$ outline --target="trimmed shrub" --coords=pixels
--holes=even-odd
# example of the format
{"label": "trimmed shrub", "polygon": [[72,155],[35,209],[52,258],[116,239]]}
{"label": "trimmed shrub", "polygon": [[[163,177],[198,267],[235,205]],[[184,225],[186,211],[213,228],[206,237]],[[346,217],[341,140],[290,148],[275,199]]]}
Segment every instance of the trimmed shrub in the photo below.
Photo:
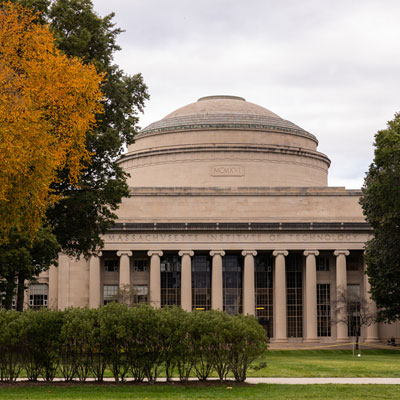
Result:
{"label": "trimmed shrub", "polygon": [[233,373],[236,381],[243,382],[246,378],[248,366],[267,349],[267,340],[265,332],[254,317],[232,316],[220,311],[193,312],[189,313],[177,307],[155,309],[148,305],[140,305],[130,308],[123,304],[111,303],[98,309],[78,308],[71,308],[64,311],[40,310],[20,313],[13,311],[0,311],[0,381],[16,381],[22,369],[25,369],[28,379],[34,381],[41,377],[51,382],[59,372],[67,382],[77,378],[83,382],[92,373],[98,381],[102,381],[107,367],[111,370],[116,382],[124,381],[127,373],[131,372],[135,381],[141,382],[146,378],[150,384],[156,381],[161,367],[165,368],[168,382],[176,371],[181,381],[186,382],[193,370],[200,381],[205,381],[215,370],[221,382],[225,380],[229,372]]}
{"label": "trimmed shrub", "polygon": [[129,311],[128,307],[123,304],[112,302],[101,308],[98,315],[100,331],[100,347],[107,365],[113,374],[115,382],[123,381],[128,370],[128,365],[125,350],[126,339],[128,335],[126,323],[126,318]]}
{"label": "trimmed shrub", "polygon": [[22,355],[21,340],[23,328],[23,322],[21,314],[15,311],[10,311],[0,310],[0,381],[15,381],[19,376],[22,367],[21,358]]}
{"label": "trimmed shrub", "polygon": [[23,323],[23,330],[21,335],[23,356],[23,363],[29,380],[36,381],[40,375],[47,381],[52,381],[56,375],[60,360],[60,334],[62,326],[64,313],[60,311],[42,309],[33,311],[26,311],[21,314],[21,318]]}
{"label": "trimmed shrub", "polygon": [[244,382],[246,378],[248,368],[253,361],[266,351],[267,347],[267,338],[264,328],[260,325],[255,317],[239,315],[231,319],[229,341],[229,366],[237,382]]}
{"label": "trimmed shrub", "polygon": [[213,355],[214,347],[213,345],[215,328],[214,323],[215,315],[213,320],[210,316],[210,312],[206,311],[194,311],[188,315],[188,330],[191,349],[194,359],[194,370],[197,378],[201,381],[205,381],[210,375],[214,367],[214,359]]}

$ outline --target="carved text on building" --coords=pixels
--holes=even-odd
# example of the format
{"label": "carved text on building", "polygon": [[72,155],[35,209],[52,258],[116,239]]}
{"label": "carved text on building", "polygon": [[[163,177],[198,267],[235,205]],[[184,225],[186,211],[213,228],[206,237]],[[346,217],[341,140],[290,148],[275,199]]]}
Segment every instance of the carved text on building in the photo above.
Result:
{"label": "carved text on building", "polygon": [[235,177],[240,176],[244,176],[245,171],[244,166],[240,166],[238,165],[232,166],[227,165],[223,166],[212,166],[211,169],[211,175],[214,176],[230,176]]}
{"label": "carved text on building", "polygon": [[364,241],[368,239],[366,235],[351,233],[264,233],[192,233],[177,233],[173,234],[165,233],[139,233],[127,234],[109,234],[105,235],[105,242],[113,243],[118,242],[144,243],[159,242],[233,242],[237,243],[244,242],[258,242],[262,243],[269,242],[286,242],[290,243],[303,242],[357,242]]}

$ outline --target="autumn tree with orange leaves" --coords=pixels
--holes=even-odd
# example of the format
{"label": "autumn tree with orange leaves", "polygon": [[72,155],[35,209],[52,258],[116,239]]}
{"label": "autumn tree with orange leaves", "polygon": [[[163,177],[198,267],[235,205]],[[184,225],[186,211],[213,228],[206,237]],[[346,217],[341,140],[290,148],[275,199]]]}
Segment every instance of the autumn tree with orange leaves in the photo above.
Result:
{"label": "autumn tree with orange leaves", "polygon": [[78,58],[68,57],[60,52],[54,45],[54,39],[47,26],[36,23],[37,17],[33,12],[9,2],[2,2],[0,6],[0,244],[6,242],[10,231],[23,233],[33,240],[41,225],[47,209],[60,198],[50,190],[51,185],[62,179],[73,184],[77,183],[85,165],[88,165],[91,156],[86,146],[87,133],[92,130],[96,122],[96,115],[102,112],[102,93],[100,87],[103,76],[97,73],[93,65],[84,65]]}

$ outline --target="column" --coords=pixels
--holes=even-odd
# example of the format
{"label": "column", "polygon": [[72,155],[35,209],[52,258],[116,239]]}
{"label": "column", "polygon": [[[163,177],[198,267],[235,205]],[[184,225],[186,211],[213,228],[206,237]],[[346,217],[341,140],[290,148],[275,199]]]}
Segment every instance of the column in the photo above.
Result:
{"label": "column", "polygon": [[70,306],[69,301],[70,272],[70,261],[69,257],[62,253],[59,254],[58,279],[58,309],[63,310]]}
{"label": "column", "polygon": [[53,265],[52,265],[49,270],[49,283],[48,304],[48,308],[57,310],[58,308],[58,268]]}
{"label": "column", "polygon": [[132,252],[128,250],[122,250],[117,252],[117,256],[120,257],[119,274],[119,283],[120,289],[123,293],[122,294],[126,294],[129,296],[122,296],[130,298],[129,297],[131,287],[130,258],[132,256]]}
{"label": "column", "polygon": [[[349,250],[337,250],[333,253],[336,257],[336,294],[337,296],[347,290],[347,279],[346,258],[349,254]],[[342,312],[338,312],[336,317],[338,321],[337,326],[337,342],[348,342],[348,328],[345,322],[340,321],[346,321],[345,310],[340,311]]]}
{"label": "column", "polygon": [[316,250],[307,250],[303,253],[306,258],[306,336],[304,341],[309,343],[318,341],[317,330],[317,293],[316,270],[316,257],[320,253]]}
{"label": "column", "polygon": [[102,252],[98,252],[92,255],[89,262],[89,308],[97,308],[101,303],[101,268],[100,257],[102,256]]}
{"label": "column", "polygon": [[163,254],[163,252],[158,250],[151,250],[147,253],[150,258],[151,256],[150,263],[150,304],[155,308],[161,308],[161,279],[160,262],[160,258]]}
{"label": "column", "polygon": [[182,256],[181,263],[181,305],[182,309],[188,311],[192,311],[192,273],[191,258],[194,254],[194,252],[190,250],[183,250],[178,253],[181,258]]}
{"label": "column", "polygon": [[254,258],[257,254],[257,252],[253,250],[245,250],[241,252],[244,257],[244,262],[243,285],[243,315],[255,315],[255,284],[254,275],[255,277],[254,268]]}
{"label": "column", "polygon": [[285,258],[288,254],[288,251],[284,250],[276,250],[272,253],[275,258],[274,289],[273,288],[274,298],[274,310],[275,330],[274,343],[283,343],[287,342],[287,309],[286,286],[286,277]]}
{"label": "column", "polygon": [[[376,316],[377,312],[377,308],[375,303],[372,299],[370,293],[370,286],[369,279],[365,272],[366,272],[366,266],[364,263],[364,294],[368,308],[368,312],[372,315]],[[366,340],[364,341],[371,343],[375,343],[379,342],[379,332],[377,323],[374,323],[366,327]]]}
{"label": "column", "polygon": [[209,255],[213,257],[212,262],[212,276],[211,305],[212,309],[223,310],[223,289],[222,266],[222,258],[226,253],[222,250],[212,250]]}

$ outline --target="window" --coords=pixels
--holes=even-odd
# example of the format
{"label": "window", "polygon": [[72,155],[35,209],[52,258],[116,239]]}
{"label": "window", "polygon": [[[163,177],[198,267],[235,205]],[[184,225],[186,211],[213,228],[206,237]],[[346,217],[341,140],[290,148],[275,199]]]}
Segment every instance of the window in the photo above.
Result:
{"label": "window", "polygon": [[317,256],[316,261],[316,267],[317,271],[329,271],[329,256],[325,255],[321,255],[323,256]]}
{"label": "window", "polygon": [[229,314],[236,315],[242,313],[242,265],[243,257],[236,255],[227,255],[222,258],[223,280],[223,310]]}
{"label": "window", "polygon": [[348,271],[359,271],[361,264],[362,266],[362,261],[361,257],[357,254],[350,254],[347,258],[347,264],[346,262],[347,270]]}
{"label": "window", "polygon": [[302,297],[302,264],[301,266],[302,257],[298,254],[292,254],[287,257],[286,277],[287,283],[287,317],[288,337],[303,337],[303,316],[302,312],[303,310]]}
{"label": "window", "polygon": [[259,254],[254,258],[255,266],[255,296],[256,316],[259,320],[266,330],[269,337],[272,337],[273,329],[273,289],[272,270],[273,260],[271,254]]}
{"label": "window", "polygon": [[331,336],[331,315],[330,292],[330,284],[317,284],[317,326],[318,336]]}
{"label": "window", "polygon": [[181,302],[181,257],[176,255],[166,254],[161,259],[160,268],[161,266],[161,307],[175,305],[180,306]]}
{"label": "window", "polygon": [[117,301],[118,295],[118,285],[104,285],[103,293],[104,301],[104,305],[105,305],[113,301]]}
{"label": "window", "polygon": [[105,259],[104,262],[104,270],[107,272],[117,272],[119,269],[119,259]]}
{"label": "window", "polygon": [[32,284],[29,288],[29,305],[31,309],[37,309],[41,308],[49,306],[48,305],[48,285],[46,284]]}
{"label": "window", "polygon": [[145,259],[134,259],[134,271],[137,272],[143,272],[148,271],[148,260],[147,258]]}
{"label": "window", "polygon": [[149,299],[148,298],[148,285],[134,285],[133,287],[133,291],[134,295],[133,302],[134,304],[143,303],[148,303]]}
{"label": "window", "polygon": [[196,255],[192,257],[192,306],[193,310],[199,310],[203,311],[211,309],[211,258],[207,255]]}
{"label": "window", "polygon": [[347,294],[346,292],[347,299],[348,327],[348,336],[360,336],[360,286],[359,284],[348,284],[347,287]]}
{"label": "window", "polygon": [[[6,293],[4,292],[0,292],[0,311],[4,306],[5,297]],[[16,309],[16,305],[17,299],[16,294],[14,294],[12,300],[11,309],[14,310]]]}

